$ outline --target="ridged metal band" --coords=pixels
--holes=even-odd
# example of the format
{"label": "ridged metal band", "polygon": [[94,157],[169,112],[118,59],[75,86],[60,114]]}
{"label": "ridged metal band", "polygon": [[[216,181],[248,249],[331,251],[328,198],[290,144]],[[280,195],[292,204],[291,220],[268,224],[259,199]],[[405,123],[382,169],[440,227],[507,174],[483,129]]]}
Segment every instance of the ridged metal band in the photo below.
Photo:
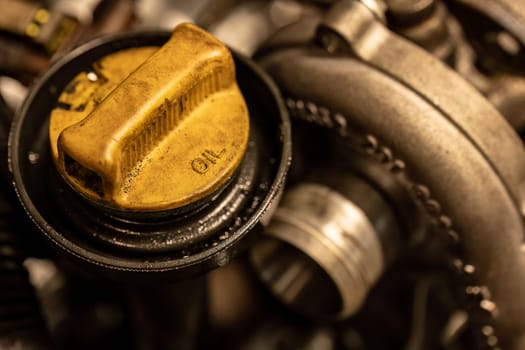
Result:
{"label": "ridged metal band", "polygon": [[344,318],[356,312],[363,303],[370,288],[377,280],[383,271],[383,255],[380,242],[372,224],[365,214],[360,208],[340,194],[325,186],[311,183],[307,183],[296,187],[287,193],[266,231],[271,236],[294,246],[315,261],[327,274],[333,281],[337,288],[342,300],[342,307],[338,315],[333,315],[338,318]]}

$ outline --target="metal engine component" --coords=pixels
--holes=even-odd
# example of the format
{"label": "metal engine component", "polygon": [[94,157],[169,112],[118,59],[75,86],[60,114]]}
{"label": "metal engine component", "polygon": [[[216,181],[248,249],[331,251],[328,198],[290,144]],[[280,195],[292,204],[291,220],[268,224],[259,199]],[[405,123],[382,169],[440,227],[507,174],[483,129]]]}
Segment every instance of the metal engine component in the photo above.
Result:
{"label": "metal engine component", "polygon": [[0,17],[0,30],[7,31],[15,35],[19,35],[35,42],[36,44],[41,45],[48,51],[53,53],[59,50],[74,36],[73,32],[77,29],[78,23],[75,19],[61,13],[51,12],[47,9],[39,6],[39,4],[28,1],[18,0],[1,0],[0,5],[7,13]]}
{"label": "metal engine component", "polygon": [[[0,347],[11,349],[243,349],[373,350],[377,349],[496,350],[525,348],[525,266],[524,255],[525,213],[525,2],[512,0],[228,0],[162,1],[140,0],[0,0],[0,75],[0,151],[8,161],[0,169],[0,226]],[[175,32],[137,32],[96,38],[59,57],[79,43],[99,35],[131,29],[171,30]]]}
{"label": "metal engine component", "polygon": [[[311,276],[301,278],[301,272],[308,275],[311,271],[302,272],[299,267],[293,265],[278,272],[277,261],[274,256],[277,249],[283,249],[282,254],[290,257],[294,255],[287,251],[279,241],[273,240],[256,248],[253,253],[255,263],[261,270],[261,276],[287,304],[295,305],[298,312],[321,318],[334,317],[345,318],[354,313],[362,305],[369,289],[378,279],[383,269],[383,255],[377,233],[364,212],[356,205],[338,193],[322,185],[307,183],[294,188],[287,193],[266,231],[270,235],[304,252],[318,263],[334,282],[337,291],[318,292],[323,288],[333,288],[332,283],[320,279],[312,283],[320,287],[314,288],[304,281]],[[300,294],[306,294],[307,302],[300,302]],[[311,289],[315,289],[316,293],[312,295]],[[298,269],[294,275],[292,268]]]}
{"label": "metal engine component", "polygon": [[[517,135],[489,103],[472,87],[437,59],[388,30],[367,7],[357,1],[340,1],[319,21],[304,22],[278,34],[261,53],[259,60],[281,87],[293,115],[297,118],[339,131],[355,149],[370,148],[381,156],[386,165],[400,164],[401,171],[395,176],[402,177],[406,187],[427,212],[428,217],[448,235],[460,242],[467,262],[475,267],[479,281],[491,291],[481,303],[493,314],[499,335],[508,341],[504,346],[520,349],[525,329],[525,305],[518,296],[525,292],[525,268],[521,250],[523,227],[525,152]],[[295,42],[294,46],[282,47],[284,42]],[[309,39],[303,40],[305,32],[311,33]],[[302,31],[303,35],[300,39],[293,34]]]}

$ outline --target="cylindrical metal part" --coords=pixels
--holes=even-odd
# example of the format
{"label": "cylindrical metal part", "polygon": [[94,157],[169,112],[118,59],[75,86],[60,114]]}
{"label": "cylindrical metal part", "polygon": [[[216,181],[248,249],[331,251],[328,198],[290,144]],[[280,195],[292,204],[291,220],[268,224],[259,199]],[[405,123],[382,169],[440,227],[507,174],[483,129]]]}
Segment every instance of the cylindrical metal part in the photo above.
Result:
{"label": "cylindrical metal part", "polygon": [[302,183],[287,192],[280,206],[266,230],[269,240],[255,247],[252,253],[252,260],[262,280],[279,299],[296,311],[310,317],[319,317],[325,319],[346,317],[356,312],[364,302],[369,291],[380,276],[384,268],[384,257],[381,239],[376,229],[378,221],[382,220],[380,213],[375,217],[369,218],[363,209],[339,192],[319,183]]}

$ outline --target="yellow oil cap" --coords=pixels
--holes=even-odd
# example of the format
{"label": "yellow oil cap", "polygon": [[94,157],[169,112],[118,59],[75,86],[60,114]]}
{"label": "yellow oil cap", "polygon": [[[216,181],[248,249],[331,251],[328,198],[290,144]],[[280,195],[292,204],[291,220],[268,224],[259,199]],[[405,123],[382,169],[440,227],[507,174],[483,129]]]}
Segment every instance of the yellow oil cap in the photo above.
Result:
{"label": "yellow oil cap", "polygon": [[152,211],[174,209],[193,203],[217,191],[228,182],[241,162],[247,146],[249,134],[249,118],[246,104],[236,82],[234,62],[229,50],[219,41],[207,32],[191,24],[181,24],[176,27],[169,41],[161,48],[145,47],[122,50],[104,57],[93,65],[93,71],[79,73],[61,93],[57,107],[52,111],[49,131],[52,154],[59,172],[78,191],[89,198],[120,209],[139,211]]}

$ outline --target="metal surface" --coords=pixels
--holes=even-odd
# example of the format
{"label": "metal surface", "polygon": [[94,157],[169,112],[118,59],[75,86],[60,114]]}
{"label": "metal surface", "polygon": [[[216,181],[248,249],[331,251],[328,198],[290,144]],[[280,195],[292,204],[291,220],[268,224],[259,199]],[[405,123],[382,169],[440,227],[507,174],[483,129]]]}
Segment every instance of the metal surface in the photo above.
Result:
{"label": "metal surface", "polygon": [[430,52],[435,56],[447,62],[454,63],[458,42],[457,34],[455,28],[458,24],[451,17],[445,4],[439,1],[429,0],[409,0],[395,1],[389,1],[388,24],[391,29]]}
{"label": "metal surface", "polygon": [[518,39],[521,45],[525,45],[525,5],[522,1],[504,0],[482,1],[484,0],[456,0],[451,2],[452,7],[458,6],[459,7],[466,6],[476,10],[489,17]]}
{"label": "metal surface", "polygon": [[[403,172],[416,200],[423,204],[431,218],[437,221],[448,235],[458,237],[466,254],[466,259],[475,266],[479,281],[490,289],[490,301],[496,304],[498,316],[495,320],[503,338],[509,339],[508,347],[515,346],[525,331],[525,305],[519,296],[525,292],[525,268],[520,250],[523,234],[523,188],[525,156],[520,140],[499,114],[470,86],[435,58],[390,32],[358,3],[354,3],[354,9],[327,19],[319,30],[319,38],[330,51],[338,54],[325,54],[314,47],[284,49],[265,56],[261,61],[281,87],[285,95],[304,104],[312,102],[346,118],[346,136],[358,145],[373,136],[375,146],[387,147],[391,156],[405,164]],[[349,57],[344,52],[352,53],[360,59]],[[291,66],[284,62],[295,62]]]}
{"label": "metal surface", "polygon": [[[261,278],[285,304],[290,305],[298,312],[309,316],[323,319],[332,318],[345,318],[357,311],[364,301],[369,290],[379,277],[384,267],[382,248],[376,232],[366,215],[359,207],[340,194],[323,185],[311,183],[305,183],[294,187],[287,192],[266,231],[269,236],[291,245],[308,256],[320,266],[333,282],[321,284],[320,280],[313,286],[305,282],[309,279],[320,278],[315,275],[315,269],[302,271],[293,264],[278,267],[277,262],[269,259],[275,259],[274,247],[263,245],[256,247],[252,253],[254,263],[259,270]],[[338,290],[330,292],[323,292],[319,290],[334,287]],[[330,296],[327,300],[321,296]],[[286,250],[280,254],[288,254]]]}

